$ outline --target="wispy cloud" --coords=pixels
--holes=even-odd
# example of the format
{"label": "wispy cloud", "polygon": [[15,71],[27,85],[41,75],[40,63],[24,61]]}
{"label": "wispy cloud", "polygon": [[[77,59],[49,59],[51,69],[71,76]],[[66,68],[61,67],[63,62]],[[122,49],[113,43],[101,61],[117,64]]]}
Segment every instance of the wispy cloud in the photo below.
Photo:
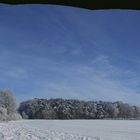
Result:
{"label": "wispy cloud", "polygon": [[[139,95],[140,88],[139,86],[140,82],[139,75],[140,77],[139,48],[139,32],[140,34],[139,26],[140,22],[139,17],[139,13],[133,12],[131,14],[126,11],[93,11],[95,12],[72,8],[49,6],[43,6],[23,6],[11,8],[7,6],[2,8],[0,15],[1,22],[0,23],[0,71],[0,84],[2,88],[9,88],[16,93],[19,100],[23,100],[32,97],[53,97],[76,98],[92,100],[109,100],[113,101],[120,100],[134,104],[139,104],[140,94]],[[36,9],[39,11],[36,14]]]}
{"label": "wispy cloud", "polygon": [[[58,97],[69,98],[76,98],[88,100],[98,100],[115,101],[119,100],[133,104],[139,104],[140,95],[132,88],[125,85],[124,82],[126,82],[119,79],[112,78],[113,73],[115,78],[119,73],[122,76],[123,73],[117,69],[112,65],[111,64],[109,58],[106,56],[102,56],[102,55],[98,57],[90,64],[92,65],[76,65],[68,66],[68,65],[60,67],[51,67],[55,72],[56,79],[54,80],[44,80],[38,83],[38,87],[33,90],[33,94],[37,96],[47,97],[52,98]],[[59,79],[57,76],[60,76]],[[129,81],[132,82],[134,81]]]}
{"label": "wispy cloud", "polygon": [[27,78],[28,74],[27,75],[27,71],[22,68],[14,68],[16,69],[12,69],[5,72],[5,74],[8,78],[12,78],[16,79],[19,78],[17,79],[21,78],[19,79],[23,78]]}

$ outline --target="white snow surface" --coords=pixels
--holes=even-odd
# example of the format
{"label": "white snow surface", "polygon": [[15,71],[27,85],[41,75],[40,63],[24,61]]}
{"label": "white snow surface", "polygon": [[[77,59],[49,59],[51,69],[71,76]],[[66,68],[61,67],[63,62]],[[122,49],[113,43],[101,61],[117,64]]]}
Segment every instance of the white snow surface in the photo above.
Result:
{"label": "white snow surface", "polygon": [[0,140],[140,140],[140,121],[136,120],[19,120],[21,121],[1,122],[0,125]]}

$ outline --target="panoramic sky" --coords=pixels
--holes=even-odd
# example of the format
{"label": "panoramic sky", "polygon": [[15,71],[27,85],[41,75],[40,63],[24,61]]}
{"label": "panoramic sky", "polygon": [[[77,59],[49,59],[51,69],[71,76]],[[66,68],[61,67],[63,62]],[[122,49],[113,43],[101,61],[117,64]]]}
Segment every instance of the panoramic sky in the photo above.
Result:
{"label": "panoramic sky", "polygon": [[18,102],[36,97],[43,98],[70,98],[86,100],[123,101],[132,104],[140,105],[140,26],[140,11],[124,10],[101,10],[95,11],[70,7],[46,5],[32,5],[12,6],[0,5],[0,89],[10,89],[16,96]]}

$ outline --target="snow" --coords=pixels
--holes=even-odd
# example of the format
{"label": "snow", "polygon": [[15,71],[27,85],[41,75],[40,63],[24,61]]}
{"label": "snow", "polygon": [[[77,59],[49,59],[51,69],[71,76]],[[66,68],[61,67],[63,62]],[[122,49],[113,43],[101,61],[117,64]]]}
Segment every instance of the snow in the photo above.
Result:
{"label": "snow", "polygon": [[140,140],[140,121],[138,120],[22,120],[18,121],[4,122],[0,123],[0,140]]}

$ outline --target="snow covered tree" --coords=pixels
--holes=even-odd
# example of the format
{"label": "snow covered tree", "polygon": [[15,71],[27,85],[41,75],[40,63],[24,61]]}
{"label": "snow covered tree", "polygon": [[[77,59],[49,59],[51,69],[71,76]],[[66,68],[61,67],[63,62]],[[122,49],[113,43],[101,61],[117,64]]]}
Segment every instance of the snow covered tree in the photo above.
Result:
{"label": "snow covered tree", "polygon": [[0,121],[6,121],[7,119],[7,109],[3,107],[0,106]]}
{"label": "snow covered tree", "polygon": [[117,102],[111,103],[113,102],[108,102],[98,101],[100,102],[94,101],[83,101],[71,99],[40,99],[34,98],[36,99],[29,100],[21,103],[19,107],[19,111],[23,118],[36,119],[95,119],[114,118],[125,118],[123,119],[132,118],[136,118],[140,117],[140,109],[139,107],[131,106],[122,102]]}
{"label": "snow covered tree", "polygon": [[16,108],[16,102],[15,98],[12,93],[8,90],[1,90],[0,93],[0,120],[14,120],[21,119],[21,115],[17,113]]}
{"label": "snow covered tree", "polygon": [[16,110],[16,102],[15,98],[12,93],[8,90],[3,90],[5,91],[0,91],[0,105],[7,109],[7,113],[9,114],[9,113],[17,111]]}

